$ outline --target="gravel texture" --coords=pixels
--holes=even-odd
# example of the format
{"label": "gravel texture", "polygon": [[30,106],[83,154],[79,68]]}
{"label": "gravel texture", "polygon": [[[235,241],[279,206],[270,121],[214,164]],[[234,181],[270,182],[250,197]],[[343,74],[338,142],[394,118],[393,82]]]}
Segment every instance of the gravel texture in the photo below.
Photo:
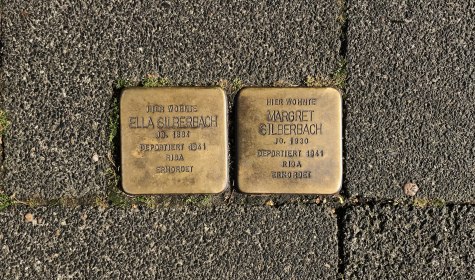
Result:
{"label": "gravel texture", "polygon": [[206,208],[187,207],[172,209],[140,210],[65,208],[56,207],[31,209],[24,207],[12,208],[0,214],[0,247],[2,258],[0,265],[0,279],[336,279],[338,262],[336,232],[336,216],[328,209],[316,206],[250,207],[231,207]]}
{"label": "gravel texture", "polygon": [[386,205],[376,205],[372,206],[354,207],[348,210],[345,216],[344,223],[345,279],[475,279],[475,213],[475,208],[468,206],[452,206],[440,208],[413,209],[405,207]]}
{"label": "gravel texture", "polygon": [[64,196],[78,197],[105,193],[107,184],[109,120],[115,82],[120,79],[140,80],[148,74],[157,74],[168,77],[175,84],[215,84],[221,79],[233,80],[238,77],[244,84],[266,85],[281,80],[293,83],[301,83],[307,75],[329,75],[337,68],[340,43],[339,5],[335,0],[294,2],[274,0],[270,1],[229,1],[212,4],[208,1],[83,1],[33,1],[13,0],[4,2],[2,6],[3,77],[5,82],[0,105],[9,112],[12,122],[10,132],[5,139],[5,165],[7,172],[4,184],[6,193],[14,193],[19,197],[31,197],[56,198]]}
{"label": "gravel texture", "polygon": [[[348,79],[344,95],[345,123],[345,171],[343,193],[350,196],[364,196],[363,202],[396,199],[406,196],[434,199],[427,204],[441,204],[440,199],[459,203],[475,201],[475,104],[472,99],[475,93],[474,5],[472,1],[410,0],[393,1],[347,0],[347,41],[340,47],[342,1],[282,1],[179,1],[71,0],[29,1],[11,0],[0,3],[0,109],[7,111],[12,124],[0,147],[0,191],[24,200],[36,197],[50,199],[104,195],[108,187],[109,151],[109,119],[115,96],[114,86],[120,79],[139,81],[151,73],[166,77],[176,85],[213,85],[222,80],[240,80],[244,85],[301,84],[307,75],[327,77],[338,68],[340,50],[348,57]],[[475,279],[475,209],[473,205],[449,205],[419,209],[408,205],[366,204],[340,209],[338,218],[330,208],[290,200],[270,206],[253,206],[269,198],[238,194],[229,206],[199,207],[183,202],[168,208],[65,208],[53,206],[34,208],[19,206],[0,211],[0,279],[338,279]]]}
{"label": "gravel texture", "polygon": [[416,183],[419,188],[417,196],[444,199],[449,201],[464,202],[475,200],[475,141],[475,104],[472,99],[475,94],[475,54],[474,41],[475,25],[473,19],[475,15],[475,5],[470,1],[444,1],[440,0],[408,1],[367,1],[350,0],[348,14],[348,75],[346,109],[346,188],[348,195],[383,199],[404,197],[403,186],[408,182]]}

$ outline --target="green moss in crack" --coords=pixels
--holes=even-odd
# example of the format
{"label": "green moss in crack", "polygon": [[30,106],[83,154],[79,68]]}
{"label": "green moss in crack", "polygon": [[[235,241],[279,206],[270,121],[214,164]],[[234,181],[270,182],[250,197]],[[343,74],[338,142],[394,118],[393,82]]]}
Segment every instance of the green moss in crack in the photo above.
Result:
{"label": "green moss in crack", "polygon": [[6,134],[7,131],[10,125],[10,120],[9,122],[8,116],[6,112],[7,111],[0,110],[0,137]]}
{"label": "green moss in crack", "polygon": [[62,197],[56,202],[57,204],[55,205],[59,205],[70,208],[74,208],[81,205],[82,204],[80,199],[72,197]]}
{"label": "green moss in crack", "polygon": [[208,206],[212,204],[212,196],[210,195],[193,195],[191,196],[190,196],[185,199],[185,203],[188,204],[199,205],[204,206]]}
{"label": "green moss in crack", "polygon": [[117,98],[115,98],[113,102],[109,119],[109,131],[110,129],[109,138],[109,142],[112,152],[114,152],[115,144],[118,136],[119,126],[119,102]]}
{"label": "green moss in crack", "polygon": [[97,196],[94,198],[93,205],[98,207],[100,208],[104,208],[104,209],[109,207],[108,199],[100,196]]}
{"label": "green moss in crack", "polygon": [[243,86],[243,84],[242,80],[238,78],[235,78],[231,81],[229,81],[225,79],[220,80],[216,85],[220,87],[227,92],[236,92],[240,90]]}
{"label": "green moss in crack", "polygon": [[119,191],[120,176],[118,170],[117,172],[113,166],[112,166],[108,168],[107,168],[105,172],[106,177],[108,180],[108,196],[110,202],[114,199],[110,199],[111,196],[115,196]]}
{"label": "green moss in crack", "polygon": [[424,198],[415,198],[413,202],[413,205],[418,208],[424,208],[428,206],[430,201],[428,199]]}
{"label": "green moss in crack", "polygon": [[209,195],[204,195],[201,199],[200,203],[202,204],[200,205],[207,206],[208,206],[212,204],[212,197]]}
{"label": "green moss in crack", "polygon": [[143,79],[142,84],[145,87],[156,87],[171,86],[172,84],[170,80],[166,77],[160,77],[159,75],[153,74],[149,74],[148,76]]}
{"label": "green moss in crack", "polygon": [[307,76],[305,81],[305,85],[308,87],[329,87],[333,85],[333,81],[328,77],[326,77],[322,75],[317,75],[315,76]]}
{"label": "green moss in crack", "polygon": [[346,86],[345,85],[347,78],[347,64],[346,59],[342,59],[344,58],[340,59],[338,67],[336,71],[332,74],[332,78],[334,82],[334,86],[340,89],[342,89]]}
{"label": "green moss in crack", "polygon": [[125,208],[129,207],[131,204],[129,200],[125,195],[126,194],[120,193],[120,192],[116,190],[112,190],[109,194],[108,199],[109,204],[114,207]]}
{"label": "green moss in crack", "polygon": [[0,211],[2,211],[15,204],[12,198],[4,194],[0,194]]}
{"label": "green moss in crack", "polygon": [[194,204],[198,203],[199,200],[197,196],[191,196],[187,198],[186,197],[185,203],[190,204]]}
{"label": "green moss in crack", "polygon": [[149,196],[138,196],[133,198],[133,204],[136,204],[145,206],[148,208],[152,208],[152,209],[157,207],[157,205],[156,201],[153,197]]}
{"label": "green moss in crack", "polygon": [[125,89],[123,88],[134,86],[136,83],[128,79],[119,79],[116,81],[115,88],[115,89],[120,90]]}
{"label": "green moss in crack", "polygon": [[338,201],[341,205],[345,205],[346,201],[345,203],[345,197],[341,196],[343,195],[338,194],[333,196],[338,200]]}
{"label": "green moss in crack", "polygon": [[419,208],[434,207],[439,207],[439,208],[447,206],[445,200],[438,198],[434,199],[420,198],[414,198],[413,203],[414,206]]}
{"label": "green moss in crack", "polygon": [[345,88],[345,84],[347,77],[347,71],[346,64],[347,66],[346,60],[342,58],[338,63],[337,69],[329,76],[325,76],[320,74],[315,76],[307,76],[304,84],[308,87],[331,87],[341,89]]}
{"label": "green moss in crack", "polygon": [[431,204],[432,206],[441,208],[446,206],[446,204],[445,200],[441,199],[435,199],[431,201]]}
{"label": "green moss in crack", "polygon": [[337,0],[337,3],[339,8],[339,12],[337,16],[337,19],[340,24],[344,25],[347,19],[346,6],[346,1],[344,0]]}
{"label": "green moss in crack", "polygon": [[232,88],[231,86],[232,91],[236,91],[240,90],[243,86],[243,82],[239,78],[235,78],[232,82]]}
{"label": "green moss in crack", "polygon": [[[109,185],[109,192],[112,192],[119,188],[119,183],[120,179],[119,172],[119,162],[118,155],[119,145],[120,115],[120,107],[119,103],[121,91],[126,87],[133,86],[133,81],[126,79],[118,79],[115,85],[114,94],[110,109],[109,120],[109,133],[108,137],[109,147],[109,151],[107,155],[110,165],[105,171],[105,175],[107,176]],[[104,203],[99,203],[102,205]]]}

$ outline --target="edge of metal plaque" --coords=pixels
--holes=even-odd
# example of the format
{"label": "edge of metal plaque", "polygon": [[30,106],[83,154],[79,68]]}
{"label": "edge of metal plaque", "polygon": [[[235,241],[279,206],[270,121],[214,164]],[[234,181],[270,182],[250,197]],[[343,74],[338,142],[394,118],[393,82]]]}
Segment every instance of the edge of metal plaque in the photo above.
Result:
{"label": "edge of metal plaque", "polygon": [[128,87],[121,90],[119,98],[119,138],[121,144],[122,142],[123,138],[121,116],[122,101],[127,92],[132,92],[136,90],[157,91],[166,91],[179,89],[182,90],[203,90],[210,89],[217,90],[223,96],[224,116],[224,124],[225,128],[222,136],[226,139],[224,148],[225,160],[225,174],[222,181],[216,189],[216,191],[208,192],[166,192],[160,193],[138,192],[134,192],[125,186],[123,180],[124,169],[121,167],[124,165],[123,148],[122,143],[119,148],[120,154],[120,162],[121,166],[120,175],[121,175],[120,182],[120,188],[126,193],[133,196],[142,195],[150,196],[153,195],[194,195],[219,194],[221,193],[230,187],[229,162],[230,162],[229,147],[229,135],[228,131],[229,123],[228,96],[222,88],[217,86],[180,86],[174,87],[170,86],[164,87],[140,87]]}
{"label": "edge of metal plaque", "polygon": [[240,172],[239,155],[239,145],[240,129],[239,120],[235,120],[235,135],[236,147],[234,152],[236,164],[236,176],[237,188],[241,193],[248,194],[280,194],[303,195],[317,194],[326,195],[338,194],[341,191],[343,182],[343,109],[342,94],[339,89],[331,87],[323,87],[319,88],[311,87],[243,87],[238,93],[236,97],[236,101],[234,102],[236,115],[240,114],[239,109],[240,103],[239,101],[242,96],[248,92],[256,90],[273,90],[277,89],[284,90],[293,90],[297,89],[302,90],[318,91],[323,90],[332,91],[338,95],[339,103],[338,111],[339,116],[338,121],[340,127],[339,134],[339,166],[338,179],[332,191],[326,192],[262,192],[251,189],[243,189],[241,186]]}

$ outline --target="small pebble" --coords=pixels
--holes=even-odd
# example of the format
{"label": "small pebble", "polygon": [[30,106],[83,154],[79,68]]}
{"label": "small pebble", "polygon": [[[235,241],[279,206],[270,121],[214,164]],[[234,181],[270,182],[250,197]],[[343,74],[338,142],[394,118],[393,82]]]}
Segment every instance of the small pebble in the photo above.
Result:
{"label": "small pebble", "polygon": [[417,185],[415,183],[411,183],[409,182],[404,185],[404,193],[408,196],[415,196],[419,189]]}
{"label": "small pebble", "polygon": [[31,222],[35,219],[34,218],[33,214],[29,213],[28,212],[25,216],[25,221],[27,222]]}
{"label": "small pebble", "polygon": [[273,201],[271,200],[267,200],[269,201],[266,201],[265,205],[268,206],[274,206],[275,205]]}

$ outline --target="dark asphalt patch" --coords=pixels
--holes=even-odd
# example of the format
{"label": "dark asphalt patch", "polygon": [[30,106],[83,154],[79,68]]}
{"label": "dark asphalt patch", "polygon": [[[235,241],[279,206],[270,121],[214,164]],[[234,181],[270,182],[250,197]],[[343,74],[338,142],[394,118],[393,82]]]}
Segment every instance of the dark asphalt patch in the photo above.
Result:
{"label": "dark asphalt patch", "polygon": [[346,105],[346,190],[350,196],[362,196],[380,199],[391,199],[404,196],[403,186],[410,181],[420,187],[416,196],[451,201],[466,202],[475,200],[475,141],[475,105],[473,98],[475,91],[475,51],[473,47],[475,8],[467,1],[449,3],[439,0],[423,1],[349,1],[348,30],[348,81]]}
{"label": "dark asphalt patch", "polygon": [[19,278],[24,279],[68,279],[114,278],[129,279],[336,279],[338,264],[338,255],[336,235],[336,216],[323,207],[294,205],[277,208],[271,207],[244,207],[240,206],[209,208],[186,207],[173,209],[139,210],[76,208],[62,208],[56,207],[32,209],[25,207],[15,207],[0,213],[0,247],[2,258],[0,265],[0,278],[5,279]]}
{"label": "dark asphalt patch", "polygon": [[346,211],[344,222],[345,279],[474,279],[475,268],[473,264],[475,260],[475,210],[473,206],[452,206],[440,208],[429,208],[421,209],[390,205],[369,206],[353,207]]}
{"label": "dark asphalt patch", "polygon": [[134,1],[96,1],[43,1],[28,4],[23,1],[7,1],[2,6],[3,77],[4,81],[0,106],[8,111],[12,125],[4,141],[6,177],[1,185],[7,193],[22,198],[38,197],[52,199],[66,196],[79,197],[106,194],[109,169],[109,115],[114,93],[113,86],[120,80],[139,80],[150,74],[165,76],[174,84],[187,85],[212,85],[222,80],[247,85],[269,85],[278,81],[282,83],[301,84],[307,75],[329,76],[338,66],[340,28],[338,2],[333,0],[296,2],[282,1],[238,1],[215,3],[207,1]]}

